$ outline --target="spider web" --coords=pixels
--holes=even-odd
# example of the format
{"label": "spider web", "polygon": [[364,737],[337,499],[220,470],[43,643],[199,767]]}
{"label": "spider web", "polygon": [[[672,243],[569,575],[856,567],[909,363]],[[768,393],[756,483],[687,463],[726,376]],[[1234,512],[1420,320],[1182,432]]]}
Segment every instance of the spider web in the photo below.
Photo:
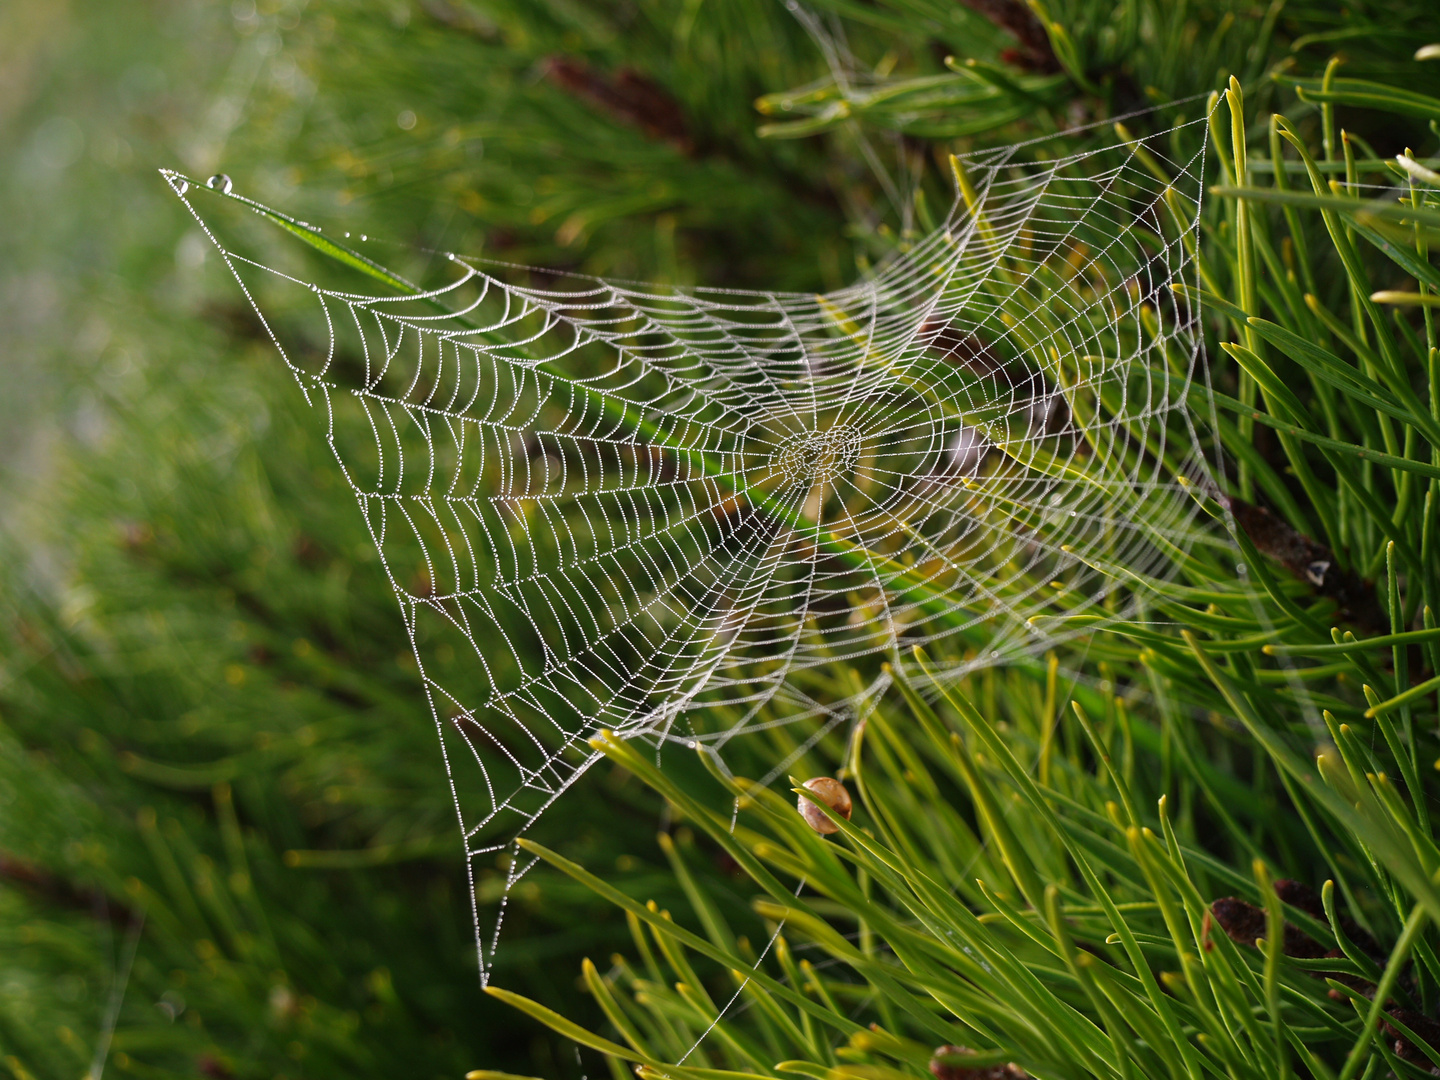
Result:
{"label": "spider web", "polygon": [[[237,195],[164,174],[221,253],[319,418],[397,595],[434,714],[469,859],[473,903],[478,862],[501,855],[599,756],[586,742],[603,728],[661,746],[674,740],[718,751],[738,735],[768,724],[818,720],[820,734],[859,711],[888,681],[874,657],[904,669],[914,645],[932,647],[945,678],[1054,645],[1041,615],[1122,617],[1133,610],[1145,579],[1167,577],[1197,535],[1196,502],[1171,479],[1200,460],[1183,405],[1200,368],[1197,320],[1170,288],[1190,275],[1201,197],[1204,120],[1150,138],[1024,165],[1021,147],[965,159],[966,190],[940,229],[906,246],[867,280],[825,295],[672,288],[551,275],[446,253],[442,284],[419,288],[326,233]],[[268,260],[226,242],[213,223],[224,198],[324,250],[348,278],[324,284],[311,262]],[[858,664],[873,680],[849,701],[822,703],[802,689],[805,671],[842,661]],[[503,919],[503,899],[493,935],[476,935],[485,979]],[[505,896],[531,865],[510,858]]]}

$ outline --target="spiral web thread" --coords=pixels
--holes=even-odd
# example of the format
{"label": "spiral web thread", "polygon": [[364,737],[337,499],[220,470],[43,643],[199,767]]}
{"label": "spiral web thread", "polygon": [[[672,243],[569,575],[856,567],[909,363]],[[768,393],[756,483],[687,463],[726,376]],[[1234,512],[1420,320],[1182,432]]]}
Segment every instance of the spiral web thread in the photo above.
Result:
{"label": "spiral web thread", "polygon": [[[824,704],[804,691],[806,669],[878,655],[903,668],[913,645],[931,646],[945,678],[1054,645],[1061,616],[1123,617],[1146,576],[1164,577],[1196,533],[1194,501],[1169,478],[1196,456],[1184,405],[1197,371],[1198,327],[1170,286],[1187,278],[1199,212],[1204,134],[1202,121],[1147,139],[1024,166],[1018,148],[966,160],[972,190],[942,225],[862,282],[825,296],[655,287],[569,277],[539,289],[536,275],[447,254],[449,282],[422,292],[361,256],[346,256],[366,292],[326,287],[227,248],[194,203],[212,197],[176,173],[165,176],[218,247],[321,419],[398,597],[439,732],[472,871],[508,862],[494,935],[477,933],[483,979],[488,974],[508,894],[531,864],[504,852],[599,756],[586,742],[603,728],[657,746],[676,740],[714,750],[760,726],[810,719],[819,733],[859,713],[887,675],[847,701]],[[226,191],[222,194],[319,245],[335,238]],[[1163,148],[1194,144],[1194,155],[1178,161]]]}

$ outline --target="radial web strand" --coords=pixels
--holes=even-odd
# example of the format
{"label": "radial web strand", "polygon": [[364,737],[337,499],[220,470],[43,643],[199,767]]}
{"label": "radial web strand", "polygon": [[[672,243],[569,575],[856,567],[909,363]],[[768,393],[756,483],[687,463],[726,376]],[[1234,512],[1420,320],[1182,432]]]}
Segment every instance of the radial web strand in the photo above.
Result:
{"label": "radial web strand", "polygon": [[[1024,147],[965,160],[966,192],[941,228],[912,243],[862,282],[826,295],[667,288],[552,275],[443,254],[439,284],[419,288],[325,232],[238,196],[165,174],[220,251],[300,385],[356,498],[403,612],[439,731],[471,864],[490,863],[597,759],[587,741],[604,728],[630,739],[720,747],[757,726],[810,718],[834,724],[864,703],[812,700],[804,673],[840,661],[855,663],[882,687],[881,658],[904,669],[913,645],[928,647],[945,677],[1054,645],[1054,627],[1088,613],[1087,627],[1131,613],[1146,580],[1169,576],[1197,534],[1196,503],[1176,481],[1199,460],[1185,407],[1199,376],[1197,318],[1171,287],[1190,278],[1201,191],[1204,121],[1147,139],[1030,164]],[[223,216],[271,227],[269,241],[231,241]],[[528,866],[511,859],[507,889]],[[495,944],[484,934],[482,973]]]}

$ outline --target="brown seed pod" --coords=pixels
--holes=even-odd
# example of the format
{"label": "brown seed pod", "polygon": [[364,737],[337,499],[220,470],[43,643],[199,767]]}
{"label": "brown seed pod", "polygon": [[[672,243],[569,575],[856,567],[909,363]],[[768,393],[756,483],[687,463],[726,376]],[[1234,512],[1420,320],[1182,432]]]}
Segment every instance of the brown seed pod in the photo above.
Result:
{"label": "brown seed pod", "polygon": [[[1267,931],[1267,918],[1265,910],[1235,897],[1224,897],[1212,902],[1211,910],[1214,919],[1236,943],[1253,946],[1257,938],[1264,937]],[[1324,958],[1327,954],[1325,948],[1298,928],[1288,923],[1283,928],[1282,952],[1288,956],[1305,959]]]}
{"label": "brown seed pod", "polygon": [[[838,815],[848,820],[852,811],[852,800],[845,786],[839,781],[830,777],[818,777],[805,782],[803,786]],[[800,794],[797,798],[797,808],[805,822],[816,832],[826,836],[837,832],[839,827],[812,802]]]}
{"label": "brown seed pod", "polygon": [[1263,937],[1266,930],[1266,912],[1262,909],[1236,897],[1222,897],[1212,903],[1210,911],[1214,919],[1230,938],[1240,944],[1253,946],[1257,938]]}
{"label": "brown seed pod", "polygon": [[936,1048],[928,1069],[937,1080],[1029,1080],[1028,1074],[1018,1066],[1012,1063],[986,1066],[969,1066],[962,1063],[966,1056],[972,1055],[976,1052],[964,1046],[947,1045]]}
{"label": "brown seed pod", "polygon": [[[1253,945],[1268,932],[1266,910],[1234,897],[1224,897],[1213,902],[1206,916],[1207,933],[1212,919],[1238,944]],[[1284,927],[1282,950],[1285,955],[1302,959],[1336,959],[1344,956],[1339,948],[1328,949],[1299,928],[1287,922]],[[1283,902],[1290,904],[1324,922],[1329,922],[1320,896],[1307,886],[1288,879],[1280,879],[1274,882],[1275,892]],[[1348,917],[1341,916],[1342,928],[1351,940],[1380,964],[1385,962],[1385,956],[1373,939]],[[1376,987],[1361,977],[1343,973],[1326,973],[1327,977],[1350,987],[1368,998],[1373,997]],[[1328,994],[1333,1000],[1344,1001],[1349,997],[1342,991],[1332,988]],[[1213,947],[1207,936],[1206,949]]]}
{"label": "brown seed pod", "polygon": [[1393,1051],[1397,1057],[1422,1068],[1432,1065],[1428,1056],[1389,1021],[1393,1019],[1432,1047],[1440,1046],[1440,1022],[1423,1014],[1391,1006],[1386,1011],[1386,1017],[1381,1019],[1381,1025],[1386,1034],[1394,1038]]}

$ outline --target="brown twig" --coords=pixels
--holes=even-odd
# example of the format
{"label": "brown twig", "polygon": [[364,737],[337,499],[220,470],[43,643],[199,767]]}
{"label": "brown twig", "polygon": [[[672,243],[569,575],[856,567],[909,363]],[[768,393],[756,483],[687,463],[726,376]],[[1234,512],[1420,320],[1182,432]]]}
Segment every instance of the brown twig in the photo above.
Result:
{"label": "brown twig", "polygon": [[31,863],[10,854],[0,853],[0,879],[56,906],[84,913],[117,926],[133,924],[139,916],[128,908],[115,902],[100,890],[74,884]]}
{"label": "brown twig", "polygon": [[1044,26],[1028,5],[1020,0],[960,0],[963,5],[1013,36],[1019,45],[1015,48],[1003,50],[1001,60],[1026,70],[1048,74],[1059,71],[1061,67],[1056,57]]}
{"label": "brown twig", "polygon": [[1260,553],[1274,559],[1296,577],[1309,583],[1318,595],[1335,600],[1343,617],[1368,630],[1388,632],[1389,625],[1371,587],[1353,573],[1340,567],[1333,552],[1326,546],[1303,534],[1265,509],[1235,497],[1222,497],[1221,502],[1228,507],[1238,526]]}
{"label": "brown twig", "polygon": [[658,83],[633,69],[621,68],[611,77],[595,70],[582,60],[565,56],[551,56],[544,63],[545,74],[556,85],[600,111],[645,132],[649,137],[669,142],[687,155],[695,154],[695,144],[685,115],[678,102]]}

